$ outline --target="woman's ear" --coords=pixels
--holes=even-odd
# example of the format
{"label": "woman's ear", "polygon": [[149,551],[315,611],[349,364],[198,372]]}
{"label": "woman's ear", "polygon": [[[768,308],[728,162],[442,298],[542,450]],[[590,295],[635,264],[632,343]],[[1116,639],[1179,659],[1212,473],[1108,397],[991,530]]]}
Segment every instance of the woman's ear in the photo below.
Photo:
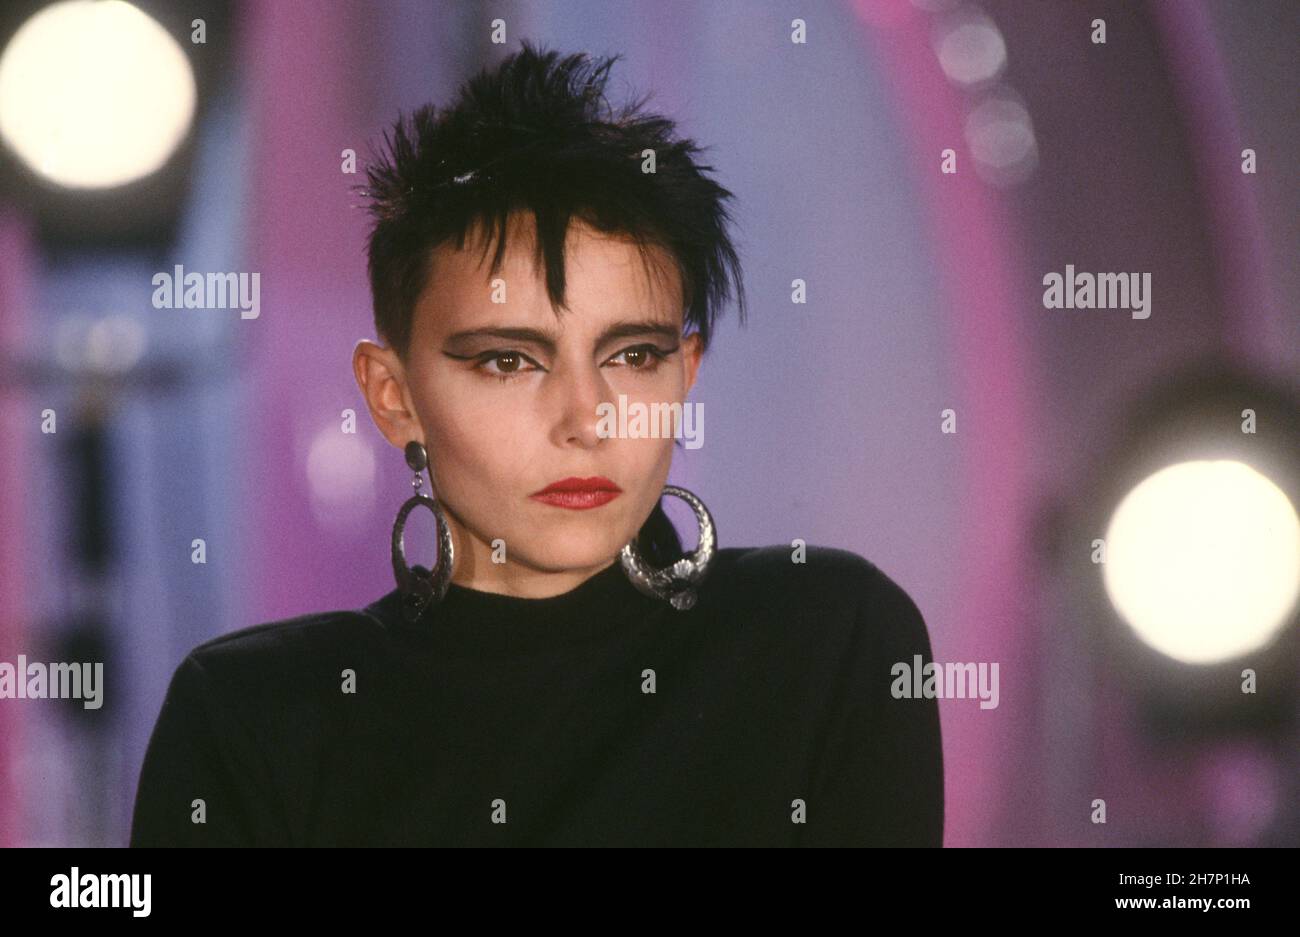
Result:
{"label": "woman's ear", "polygon": [[699,333],[696,332],[682,338],[682,346],[686,367],[686,386],[684,396],[688,395],[696,380],[699,366],[702,360],[703,348]]}
{"label": "woman's ear", "polygon": [[413,440],[424,441],[422,428],[411,406],[402,363],[394,350],[364,339],[355,346],[352,361],[354,375],[376,427],[391,444],[400,449]]}

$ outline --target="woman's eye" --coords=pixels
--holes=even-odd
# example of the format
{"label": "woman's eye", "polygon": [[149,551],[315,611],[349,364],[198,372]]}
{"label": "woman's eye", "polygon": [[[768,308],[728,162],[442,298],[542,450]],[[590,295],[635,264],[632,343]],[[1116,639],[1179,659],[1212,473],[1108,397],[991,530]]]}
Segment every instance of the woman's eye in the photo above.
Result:
{"label": "woman's eye", "polygon": [[[515,350],[486,354],[479,362],[478,368],[504,382],[516,375],[535,369],[524,367],[525,363],[531,360]],[[496,362],[497,368],[488,367]]]}
{"label": "woman's eye", "polygon": [[649,344],[631,347],[622,351],[609,360],[614,361],[622,358],[627,366],[634,370],[653,371],[658,367],[658,363],[666,358],[668,354]]}

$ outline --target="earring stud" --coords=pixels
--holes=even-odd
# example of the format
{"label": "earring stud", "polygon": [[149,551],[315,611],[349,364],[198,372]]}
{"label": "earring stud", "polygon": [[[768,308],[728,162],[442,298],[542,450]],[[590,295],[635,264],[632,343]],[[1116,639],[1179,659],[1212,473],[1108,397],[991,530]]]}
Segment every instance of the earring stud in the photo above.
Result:
{"label": "earring stud", "polygon": [[[414,493],[399,509],[392,531],[392,563],[397,586],[403,594],[402,610],[404,618],[412,623],[420,619],[428,609],[442,600],[449,586],[454,565],[454,546],[449,525],[437,500],[422,492],[422,473],[428,466],[427,452],[423,444],[413,440],[406,445],[404,452],[407,465],[415,473],[412,482]],[[427,507],[434,515],[437,531],[438,551],[437,562],[431,571],[417,564],[414,568],[407,565],[404,547],[404,527],[409,514],[418,506]]]}

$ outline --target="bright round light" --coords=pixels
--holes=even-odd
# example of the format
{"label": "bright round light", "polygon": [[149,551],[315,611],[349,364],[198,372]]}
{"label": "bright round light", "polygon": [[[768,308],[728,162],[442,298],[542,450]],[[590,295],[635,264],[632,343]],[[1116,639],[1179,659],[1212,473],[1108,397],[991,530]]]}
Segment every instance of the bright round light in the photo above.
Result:
{"label": "bright round light", "polygon": [[1221,460],[1179,463],[1155,473],[1135,487],[1117,507],[1106,535],[1105,589],[1119,613],[1145,643],[1168,656],[1185,663],[1206,664],[1234,658],[1268,645],[1288,618],[1300,593],[1300,519],[1286,495],[1266,477],[1241,462]]}
{"label": "bright round light", "polygon": [[306,468],[311,507],[320,526],[341,531],[355,531],[375,510],[377,464],[373,449],[356,433],[343,433],[335,423],[317,430],[309,441]]}
{"label": "bright round light", "polygon": [[42,9],[23,24],[0,56],[0,137],[35,173],[68,188],[104,188],[124,184],[154,172],[166,161],[187,133],[195,108],[196,88],[191,66],[181,47],[155,20],[123,0],[67,0]]}
{"label": "bright round light", "polygon": [[941,26],[935,38],[935,50],[941,67],[950,80],[960,85],[969,85],[988,81],[999,75],[1006,65],[1006,45],[996,25],[986,17],[979,15]]}

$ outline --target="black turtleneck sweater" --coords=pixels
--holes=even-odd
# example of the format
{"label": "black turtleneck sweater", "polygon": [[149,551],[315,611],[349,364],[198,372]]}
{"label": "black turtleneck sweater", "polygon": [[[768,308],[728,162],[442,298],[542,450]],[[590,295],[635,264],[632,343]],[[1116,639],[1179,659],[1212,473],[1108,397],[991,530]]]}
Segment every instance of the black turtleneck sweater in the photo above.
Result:
{"label": "black turtleneck sweater", "polygon": [[785,547],[719,549],[694,608],[683,613],[634,589],[617,562],[561,596],[527,599],[451,586],[446,598],[415,626],[401,620],[396,589],[362,610],[310,614],[232,632],[196,647],[175,670],[141,769],[130,841],[133,846],[194,845],[690,845],[942,845],[943,789],[938,708],[934,699],[894,699],[892,665],[931,655],[926,625],[911,598],[878,568],[848,550],[809,547],[806,563],[794,563]]}

